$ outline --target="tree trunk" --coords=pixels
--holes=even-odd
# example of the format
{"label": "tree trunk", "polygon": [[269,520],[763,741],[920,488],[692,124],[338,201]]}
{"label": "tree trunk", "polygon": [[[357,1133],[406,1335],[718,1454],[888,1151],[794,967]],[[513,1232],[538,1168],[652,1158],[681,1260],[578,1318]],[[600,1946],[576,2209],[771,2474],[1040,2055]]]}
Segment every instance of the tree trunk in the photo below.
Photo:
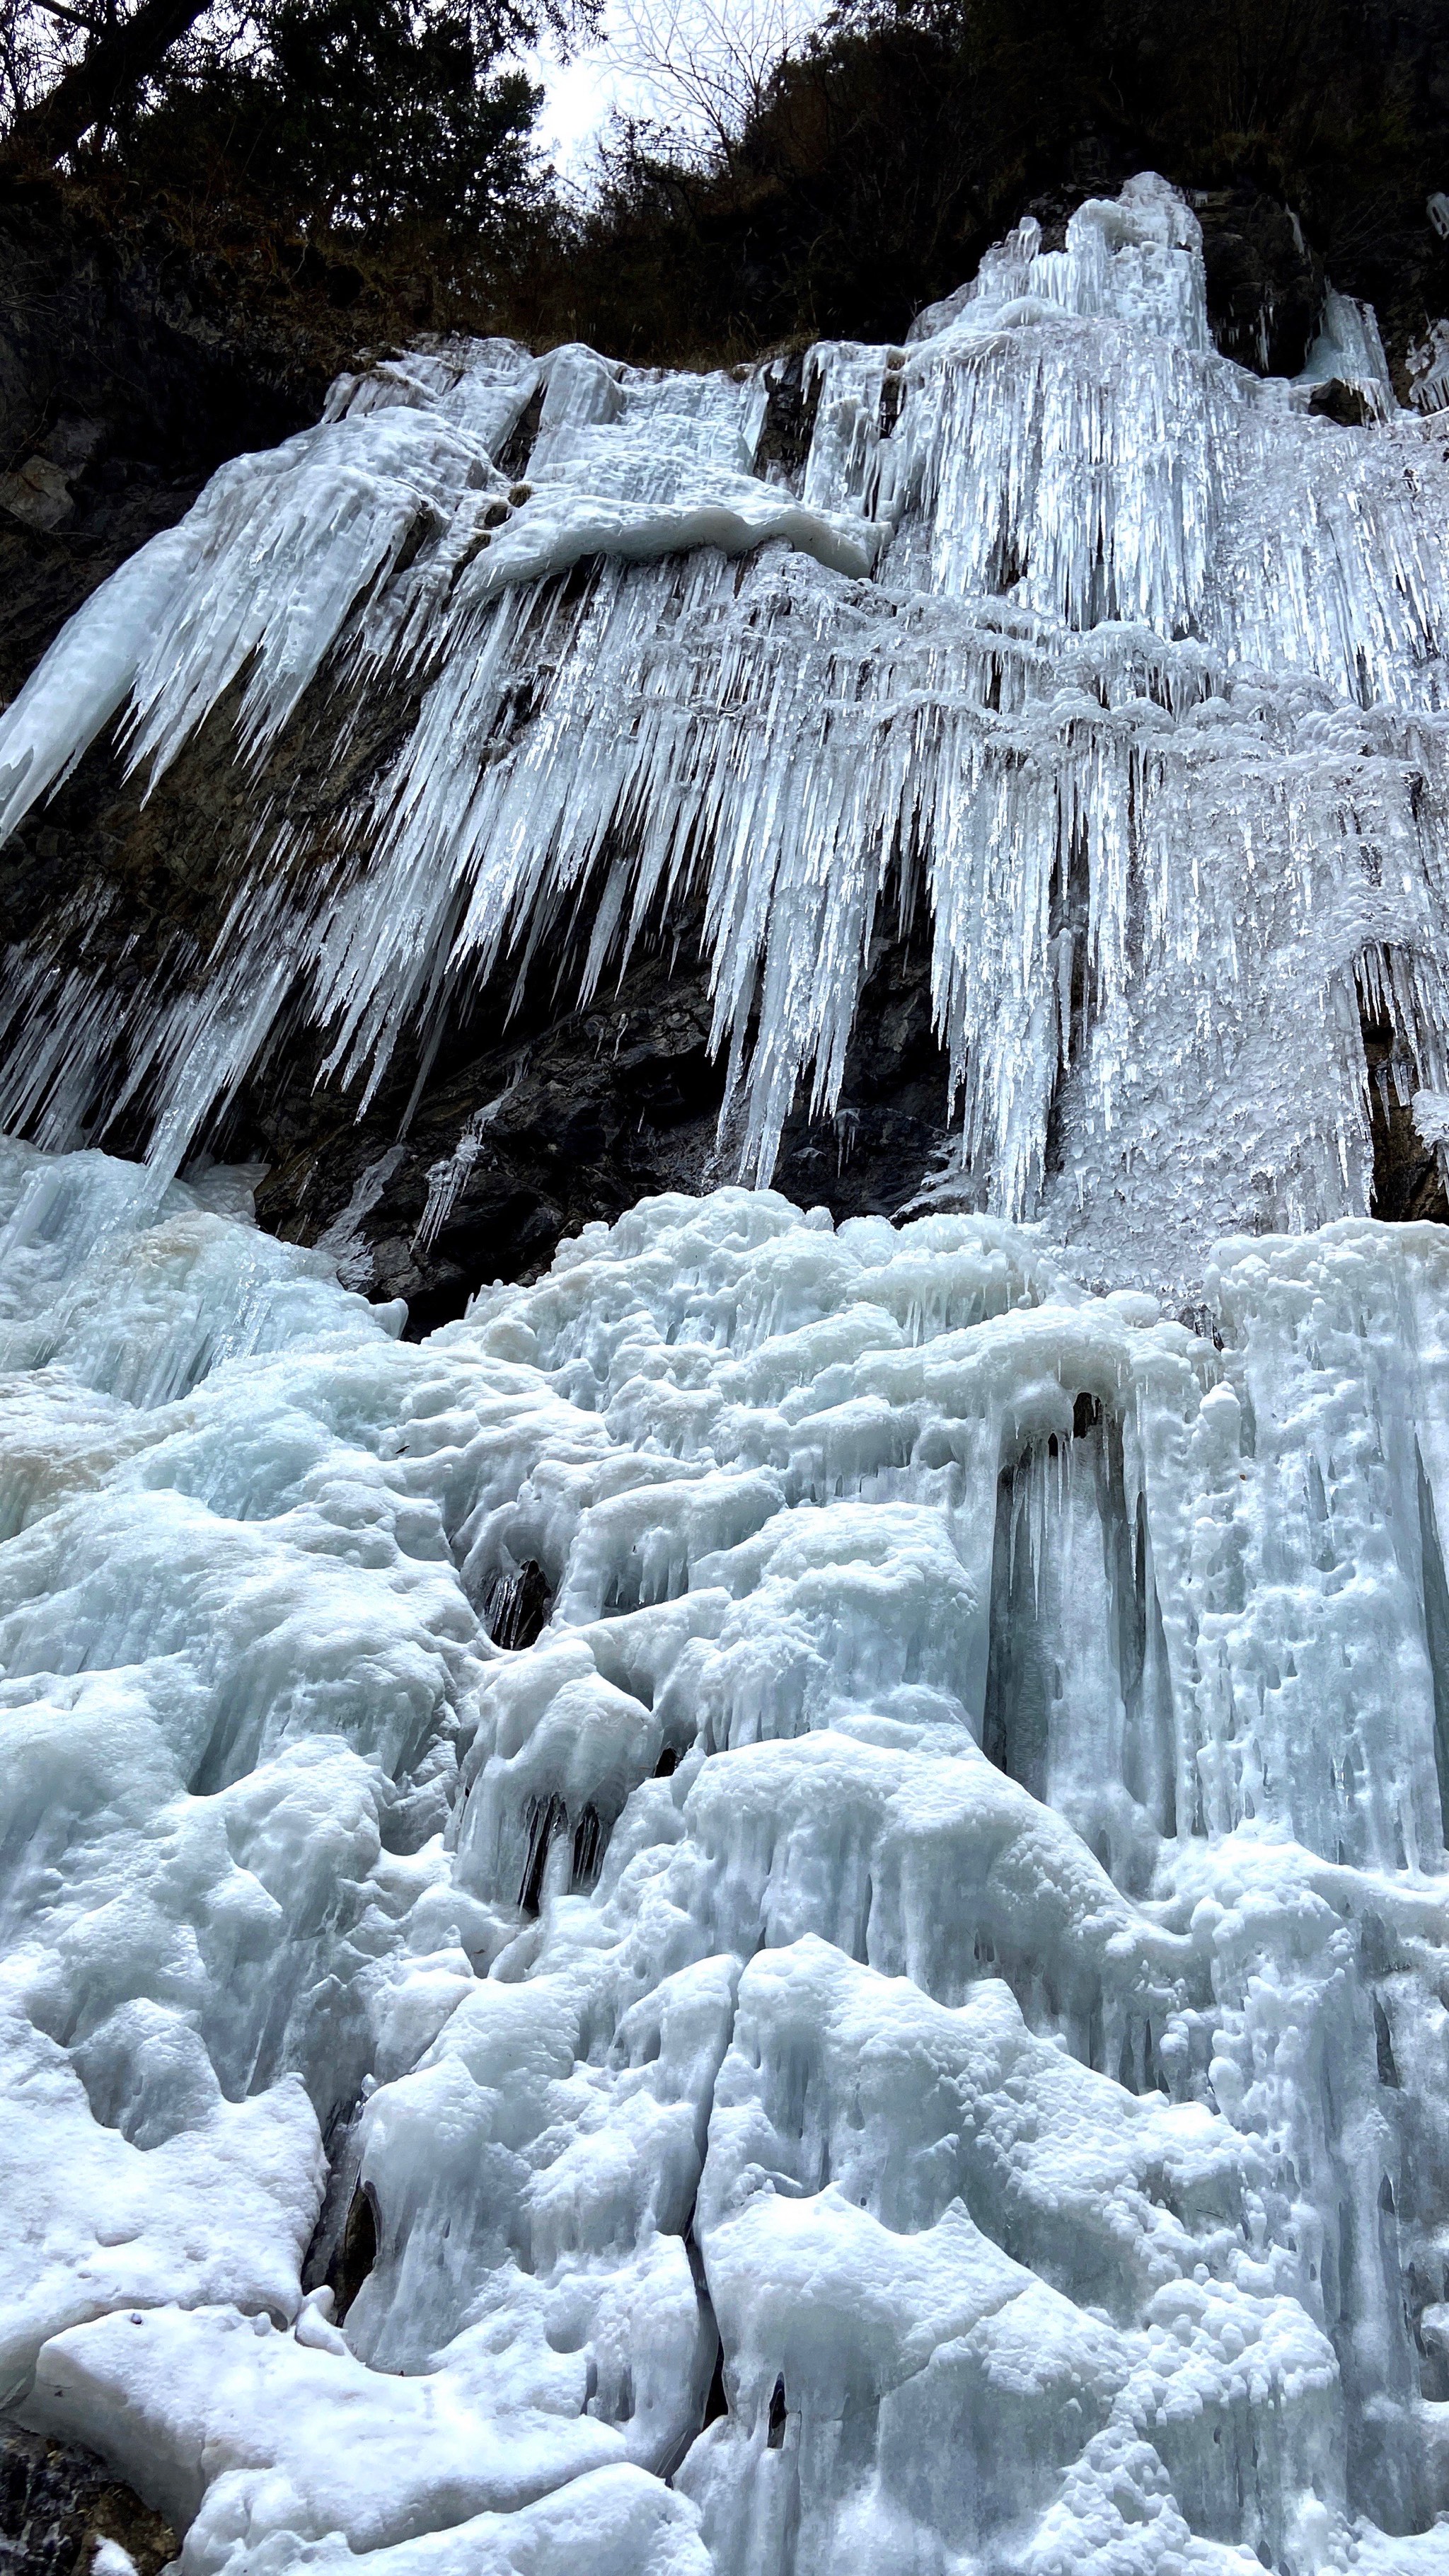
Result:
{"label": "tree trunk", "polygon": [[132,92],[157,71],[169,50],[201,14],[208,0],[143,0],[128,18],[92,38],[82,58],[68,70],[46,96],[15,119],[7,139],[7,150],[41,156],[54,163],[75,149],[84,133],[106,117],[120,96]]}

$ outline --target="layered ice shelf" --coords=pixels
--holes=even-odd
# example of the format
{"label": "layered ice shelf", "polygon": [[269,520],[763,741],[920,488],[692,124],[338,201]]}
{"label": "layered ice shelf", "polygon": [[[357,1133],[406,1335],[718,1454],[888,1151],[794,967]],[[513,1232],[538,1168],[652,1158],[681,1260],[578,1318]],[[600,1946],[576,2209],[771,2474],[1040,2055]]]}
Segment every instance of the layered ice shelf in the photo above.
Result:
{"label": "layered ice shelf", "polygon": [[[171,1173],[267,1044],[306,1025],[361,1094],[481,978],[569,937],[586,996],[648,920],[703,911],[717,1044],[731,1071],[721,1135],[729,1172],[767,1181],[792,1100],[833,1108],[873,931],[924,902],[933,924],[932,995],[958,1117],[955,1200],[1014,1219],[1044,1215],[1087,1277],[1186,1281],[1215,1231],[1310,1224],[1368,1210],[1371,1156],[1361,1009],[1391,1029],[1383,1083],[1404,1099],[1445,1087],[1449,470],[1443,422],[1394,409],[1371,314],[1333,295],[1304,382],[1260,381],[1212,350],[1196,218],[1164,182],[1147,176],[1076,213],[1058,252],[1027,222],[898,349],[822,345],[788,385],[780,365],[713,377],[632,371],[576,345],[537,360],[510,342],[456,342],[339,382],[320,427],[219,473],[195,508],[86,604],[0,724],[0,828],[12,828],[113,718],[135,763],[158,776],[209,719],[252,781],[254,838],[215,921],[93,969],[112,924],[69,914],[10,961],[3,1123],[64,1149],[119,1109],[151,1117],[157,1166]],[[340,755],[381,691],[397,696],[399,749],[320,836],[271,753],[291,727]],[[1335,373],[1359,385],[1368,423],[1349,429],[1309,412],[1315,386]]]}
{"label": "layered ice shelf", "polygon": [[1038,1238],[985,1216],[831,1224],[766,1192],[658,1200],[569,1244],[537,1286],[492,1291],[425,1345],[235,1213],[243,1175],[165,1193],[124,1165],[8,1147],[4,1163],[0,1765],[4,1765],[2,2402],[98,2450],[185,2530],[185,2575],[812,2576],[1225,2576],[1445,2568],[1449,2495],[1445,1815],[1449,1792],[1449,1237],[1363,1221],[1219,1246],[1209,1275],[1217,1337],[1189,1332],[1138,1291],[1085,1296]]}

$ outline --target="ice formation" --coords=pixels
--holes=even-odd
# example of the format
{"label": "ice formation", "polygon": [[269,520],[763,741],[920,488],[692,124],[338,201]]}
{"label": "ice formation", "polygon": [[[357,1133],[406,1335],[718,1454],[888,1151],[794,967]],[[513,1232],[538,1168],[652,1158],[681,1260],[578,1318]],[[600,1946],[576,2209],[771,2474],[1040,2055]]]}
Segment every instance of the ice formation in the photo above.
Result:
{"label": "ice formation", "polygon": [[[186,2576],[1250,2576],[1449,2576],[1449,1230],[1372,1221],[1362,1002],[1395,1033],[1386,1068],[1428,1150],[1449,1152],[1444,426],[1394,409],[1370,315],[1333,297],[1303,384],[1259,382],[1212,352],[1192,213],[1152,178],[1077,214],[1058,253],[1025,226],[898,351],[833,345],[806,361],[809,449],[770,470],[773,377],[665,377],[493,343],[421,353],[339,387],[318,430],[234,467],[82,611],[0,724],[7,829],[113,719],[158,770],[212,714],[257,769],[257,837],[212,948],[106,982],[71,945],[13,960],[0,1186],[0,2408],[95,2448],[184,2531]],[[800,1080],[831,1101],[881,908],[925,901],[962,1125],[955,1208],[834,1225],[758,1186],[647,1202],[421,1343],[344,1285],[356,1205],[310,1253],[256,1231],[245,1172],[183,1164],[228,1089],[278,1030],[310,1019],[362,1087],[462,982],[581,921],[591,979],[685,886],[702,885],[739,1172],[761,1181]],[[282,730],[406,684],[416,721],[343,842],[317,853],[265,783]],[[127,1096],[154,1120],[145,1167],[77,1143]],[[438,1226],[497,1104],[476,1107],[423,1223]],[[1364,428],[1313,415],[1315,384],[1360,387]]]}
{"label": "ice formation", "polygon": [[1210,1282],[1216,1337],[1164,1318],[1140,1290],[1087,1296],[1029,1233],[983,1215],[841,1225],[760,1191],[657,1200],[568,1244],[537,1286],[494,1289],[425,1344],[241,1218],[243,1174],[165,1192],[124,1164],[4,1152],[3,1691],[3,2399],[98,2450],[186,2529],[185,2576],[366,2568],[381,2576],[878,2576],[878,2570],[1174,2576],[1449,2564],[1449,2294],[1445,1815],[1449,1794],[1449,1236],[1366,1221],[1218,1246]]}
{"label": "ice formation", "polygon": [[[1302,382],[1260,381],[1211,348],[1196,218],[1160,179],[1081,208],[1053,253],[1028,221],[897,350],[836,343],[810,352],[798,394],[811,434],[794,459],[771,429],[779,365],[730,376],[641,373],[570,346],[537,361],[509,342],[451,344],[340,382],[319,428],[222,471],[181,527],[158,538],[83,608],[0,723],[0,829],[11,829],[114,717],[135,761],[161,774],[210,714],[257,772],[255,843],[215,929],[109,974],[86,964],[98,925],[68,918],[11,961],[1,1122],[53,1150],[76,1146],[119,1106],[151,1116],[156,1166],[170,1174],[269,1039],[305,1022],[364,1094],[403,1035],[420,1045],[450,996],[576,925],[586,993],[649,919],[701,888],[719,1045],[731,1062],[722,1176],[765,1181],[795,1092],[834,1104],[873,925],[930,906],[934,1002],[960,1116],[956,1203],[1048,1222],[1087,1277],[1185,1280],[1215,1231],[1310,1224],[1368,1209],[1371,1154],[1360,1002],[1391,1007],[1393,1089],[1442,1088],[1447,1073],[1445,604],[1449,599],[1449,455],[1442,422],[1395,409],[1371,313],[1333,295]],[[347,726],[385,688],[409,709],[398,752],[320,849],[265,762],[288,725]],[[1345,429],[1308,408],[1333,375],[1365,391],[1369,423]]]}

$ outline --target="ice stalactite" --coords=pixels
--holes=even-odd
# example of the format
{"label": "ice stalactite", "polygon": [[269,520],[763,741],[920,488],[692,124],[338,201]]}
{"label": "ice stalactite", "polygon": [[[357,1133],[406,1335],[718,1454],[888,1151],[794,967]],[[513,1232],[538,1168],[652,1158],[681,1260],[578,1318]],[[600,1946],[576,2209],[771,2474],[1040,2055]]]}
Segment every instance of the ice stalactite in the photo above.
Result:
{"label": "ice stalactite", "polygon": [[[1092,1276],[1194,1282],[1206,1239],[1242,1224],[1302,1226],[1369,1209],[1372,1152],[1356,994],[1365,958],[1393,961],[1399,1090],[1438,1090],[1446,1076],[1444,603],[1449,597],[1449,473],[1438,426],[1393,408],[1371,315],[1335,296],[1302,381],[1259,380],[1211,349],[1195,217],[1159,179],[1080,208],[1058,253],[1027,223],[899,349],[823,345],[802,362],[794,440],[775,434],[781,370],[694,377],[625,369],[576,346],[537,360],[509,342],[458,343],[340,382],[319,428],[220,473],[191,514],[88,602],[0,724],[1,822],[12,827],[114,716],[133,762],[159,777],[206,719],[235,726],[235,758],[255,781],[255,840],[224,915],[111,967],[105,923],[66,920],[64,965],[43,934],[9,968],[10,1049],[0,1115],[48,1148],[68,1148],[122,1111],[152,1120],[156,1163],[172,1172],[270,1042],[308,1026],[359,1093],[496,969],[565,942],[585,999],[646,923],[702,898],[716,1043],[732,1070],[721,1140],[727,1168],[767,1181],[796,1090],[833,1107],[875,925],[924,899],[933,921],[933,1000],[960,1119],[957,1202],[1047,1220]],[[267,758],[300,725],[348,726],[385,691],[400,705],[398,748],[318,839]],[[1356,387],[1367,425],[1347,429],[1311,410],[1326,376]]]}

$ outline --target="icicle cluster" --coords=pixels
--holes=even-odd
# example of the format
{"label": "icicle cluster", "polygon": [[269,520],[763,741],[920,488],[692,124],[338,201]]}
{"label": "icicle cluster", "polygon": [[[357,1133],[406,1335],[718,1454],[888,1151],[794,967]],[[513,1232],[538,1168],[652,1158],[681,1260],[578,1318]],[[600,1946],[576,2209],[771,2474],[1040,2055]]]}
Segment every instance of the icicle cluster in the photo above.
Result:
{"label": "icicle cluster", "polygon": [[[260,763],[289,722],[405,688],[417,713],[400,751],[320,854],[284,800],[268,804],[214,947],[110,988],[87,969],[74,922],[64,968],[42,947],[13,961],[2,1120],[62,1148],[122,1102],[150,1106],[158,1166],[170,1172],[272,1034],[305,1021],[365,1097],[404,1034],[421,1052],[451,996],[579,926],[584,996],[649,919],[702,888],[718,1043],[733,1075],[723,1131],[743,1178],[767,1180],[792,1099],[833,1107],[873,929],[925,896],[934,925],[933,998],[961,1120],[957,1199],[1013,1217],[1040,1213],[1103,1276],[1180,1277],[1224,1226],[1311,1223],[1367,1208],[1370,1153],[1359,1001],[1368,984],[1397,997],[1393,1080],[1403,1094],[1444,1084],[1449,477],[1441,425],[1393,409],[1371,315],[1334,295],[1303,382],[1259,381],[1211,350],[1196,218],[1162,181],[1080,208],[1058,253],[1027,223],[898,350],[824,345],[804,365],[809,450],[788,473],[770,426],[777,377],[640,373],[571,346],[538,362],[510,343],[461,343],[340,382],[319,429],[223,470],[194,510],[87,603],[0,725],[0,828],[12,827],[111,717],[154,776],[231,691],[239,762]],[[1353,430],[1309,413],[1314,386],[1336,374],[1364,390],[1371,421]]]}
{"label": "icicle cluster", "polygon": [[1220,1246],[1209,1281],[1217,1338],[1166,1320],[1140,1291],[1086,1297],[1029,1236],[985,1216],[831,1225],[765,1192],[655,1201],[569,1245],[536,1287],[492,1290],[426,1345],[236,1218],[244,1174],[166,1193],[124,1165],[8,1147],[0,1162],[6,1387],[0,1407],[0,2002],[0,2403],[96,2449],[185,2530],[184,2576],[879,2576],[883,2569],[1021,2576],[1435,2576],[1449,2497],[1445,1824],[1449,1803],[1449,1236],[1359,1221]]}

